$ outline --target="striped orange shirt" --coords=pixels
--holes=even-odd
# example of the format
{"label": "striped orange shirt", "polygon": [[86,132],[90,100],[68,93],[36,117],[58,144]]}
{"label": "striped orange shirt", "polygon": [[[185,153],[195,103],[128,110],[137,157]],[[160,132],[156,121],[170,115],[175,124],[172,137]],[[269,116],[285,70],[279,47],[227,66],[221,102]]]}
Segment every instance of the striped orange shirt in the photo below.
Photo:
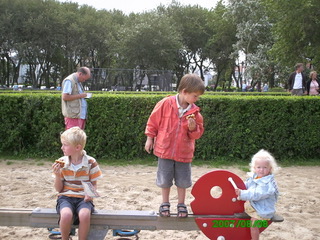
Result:
{"label": "striped orange shirt", "polygon": [[63,160],[65,163],[64,167],[61,170],[60,178],[64,182],[64,186],[63,190],[59,194],[59,196],[64,195],[64,196],[81,198],[85,197],[84,189],[81,181],[90,182],[94,182],[102,177],[102,173],[97,162],[94,158],[87,155],[83,150],[84,154],[80,168],[76,171],[72,168],[70,161],[69,156],[65,156],[60,158],[59,160]]}

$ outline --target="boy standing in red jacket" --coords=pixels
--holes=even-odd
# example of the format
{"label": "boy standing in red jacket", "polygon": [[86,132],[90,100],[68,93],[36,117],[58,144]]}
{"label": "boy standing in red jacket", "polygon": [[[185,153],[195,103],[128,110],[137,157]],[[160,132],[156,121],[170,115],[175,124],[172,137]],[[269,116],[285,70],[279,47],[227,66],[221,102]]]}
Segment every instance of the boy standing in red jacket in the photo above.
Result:
{"label": "boy standing in red jacket", "polygon": [[191,164],[195,148],[195,140],[200,138],[204,131],[203,122],[203,118],[200,112],[200,108],[194,104],[204,92],[205,88],[202,79],[198,76],[194,74],[187,74],[181,79],[178,90],[179,93],[175,96],[167,97],[157,103],[148,120],[145,132],[147,136],[147,140],[145,144],[145,149],[149,154],[153,148],[153,153],[158,157],[157,185],[162,189],[162,203],[159,209],[160,216],[170,217],[170,204],[169,199],[170,189],[174,180],[177,187],[178,197],[178,203],[177,207],[178,217],[188,217],[188,212],[185,203],[185,199],[186,189],[192,185],[191,176]]}

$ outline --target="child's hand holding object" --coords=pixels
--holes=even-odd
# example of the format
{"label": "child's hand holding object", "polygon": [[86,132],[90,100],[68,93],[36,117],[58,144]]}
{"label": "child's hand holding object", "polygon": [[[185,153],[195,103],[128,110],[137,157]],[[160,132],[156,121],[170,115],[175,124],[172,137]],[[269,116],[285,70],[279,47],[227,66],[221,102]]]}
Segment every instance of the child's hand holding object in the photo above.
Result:
{"label": "child's hand holding object", "polygon": [[187,121],[188,119],[188,125],[189,131],[194,131],[196,128],[195,114],[191,114],[187,116],[186,117]]}
{"label": "child's hand holding object", "polygon": [[60,173],[60,169],[64,167],[64,161],[57,159],[59,160],[55,160],[54,164],[52,166],[53,172],[56,176],[57,175]]}
{"label": "child's hand holding object", "polygon": [[241,191],[240,189],[235,189],[235,192],[237,196],[239,196]]}

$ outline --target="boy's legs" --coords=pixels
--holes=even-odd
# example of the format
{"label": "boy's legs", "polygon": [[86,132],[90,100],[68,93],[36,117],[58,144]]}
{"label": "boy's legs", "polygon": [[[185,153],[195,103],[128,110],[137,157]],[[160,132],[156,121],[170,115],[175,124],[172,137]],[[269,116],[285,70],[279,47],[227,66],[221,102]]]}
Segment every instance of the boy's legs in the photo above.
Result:
{"label": "boy's legs", "polygon": [[170,203],[169,197],[170,193],[170,189],[173,184],[174,172],[174,166],[175,162],[172,160],[158,158],[158,163],[157,178],[156,182],[157,186],[161,188],[162,200],[162,204],[164,204],[164,206],[161,205],[159,211],[162,216],[170,216],[170,206],[169,201]]}
{"label": "boy's legs", "polygon": [[163,203],[167,203],[171,201],[169,201],[170,189],[172,188],[163,188],[161,189],[162,191],[162,201]]}
{"label": "boy's legs", "polygon": [[60,216],[59,223],[60,230],[61,234],[62,240],[68,240],[69,238],[70,233],[72,224],[73,222],[73,212],[74,207],[72,201],[72,199],[65,196],[60,196],[57,201],[57,204],[56,209]]}
{"label": "boy's legs", "polygon": [[92,202],[84,202],[84,198],[75,198],[63,196],[59,196],[57,203],[57,211],[60,215],[59,225],[61,234],[63,240],[68,240],[70,233],[72,224],[79,224],[79,228],[78,232],[80,240],[86,239],[90,229],[91,214],[94,210],[94,206]]}
{"label": "boy's legs", "polygon": [[79,240],[86,240],[89,232],[90,230],[91,215],[94,210],[94,206],[92,202],[91,201],[87,202],[84,201],[84,199],[79,199],[76,210],[78,215],[79,221],[79,228],[78,230]]}
{"label": "boy's legs", "polygon": [[[175,179],[175,185],[177,186],[178,196],[178,204],[184,205],[185,201],[186,189],[192,185],[191,176],[191,163],[185,163],[177,162],[173,160],[163,159],[159,158],[158,161],[157,182],[157,186],[162,187],[162,197],[163,203],[169,203],[170,189],[173,183],[173,179]],[[183,217],[187,216],[187,213],[181,212],[178,217]],[[171,214],[168,212],[164,212],[163,215],[168,216]],[[185,207],[179,207],[178,211],[179,210],[185,210]],[[164,207],[167,208],[169,207]]]}
{"label": "boy's legs", "polygon": [[59,224],[62,240],[68,240],[70,235],[71,227],[73,220],[73,215],[72,211],[69,207],[65,207],[60,210],[60,220]]}
{"label": "boy's legs", "polygon": [[[185,199],[186,193],[186,189],[184,188],[177,187],[178,197],[178,205],[185,205]],[[186,212],[181,212],[179,213],[178,214],[180,218],[181,217],[186,217],[188,213]],[[179,212],[179,210],[185,210],[185,208],[183,207],[178,207],[178,211]]]}
{"label": "boy's legs", "polygon": [[178,217],[185,217],[188,215],[187,208],[185,205],[185,203],[186,189],[192,186],[191,173],[191,163],[175,162],[175,177],[174,175],[175,181],[175,185],[177,186],[178,200]]}
{"label": "boy's legs", "polygon": [[87,208],[82,208],[79,212],[79,231],[78,229],[79,240],[86,240],[89,232],[90,230],[91,212],[91,210]]}
{"label": "boy's legs", "polygon": [[[170,188],[161,188],[162,196],[162,203],[168,203],[170,202],[169,198],[170,192]],[[161,208],[164,210],[161,214],[163,216],[170,216],[170,206],[166,205]]]}
{"label": "boy's legs", "polygon": [[185,203],[186,189],[187,188],[183,188],[177,187],[178,198],[178,202],[179,204],[183,204]]}

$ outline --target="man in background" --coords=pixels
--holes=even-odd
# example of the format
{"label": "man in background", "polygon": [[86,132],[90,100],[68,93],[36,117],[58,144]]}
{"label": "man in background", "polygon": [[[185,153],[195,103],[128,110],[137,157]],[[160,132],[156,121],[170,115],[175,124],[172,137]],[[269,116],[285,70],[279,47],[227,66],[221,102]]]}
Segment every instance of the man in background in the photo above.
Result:
{"label": "man in background", "polygon": [[289,91],[290,91],[292,95],[298,96],[302,96],[306,87],[306,77],[303,72],[304,68],[304,65],[301,63],[297,63],[295,66],[295,72],[291,73],[289,77],[288,82]]}
{"label": "man in background", "polygon": [[85,126],[87,115],[87,104],[86,100],[87,94],[85,92],[81,83],[87,81],[91,76],[90,69],[86,67],[80,67],[77,72],[73,73],[64,79],[62,83],[62,113],[64,117],[65,123],[65,129],[69,129],[69,128],[77,126],[84,130]]}

